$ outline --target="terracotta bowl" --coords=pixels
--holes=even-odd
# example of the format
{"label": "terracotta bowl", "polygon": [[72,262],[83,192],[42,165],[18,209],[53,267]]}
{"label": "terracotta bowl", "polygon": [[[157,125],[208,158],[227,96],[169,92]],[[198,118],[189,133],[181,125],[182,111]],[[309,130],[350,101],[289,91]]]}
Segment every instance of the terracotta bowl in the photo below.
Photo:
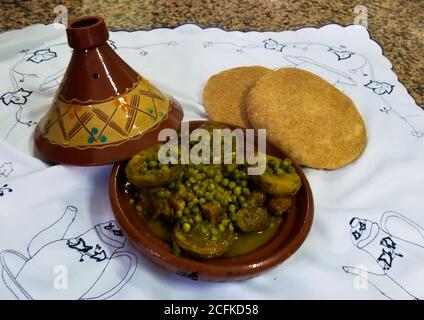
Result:
{"label": "terracotta bowl", "polygon": [[[285,217],[275,235],[266,244],[251,252],[241,256],[226,258],[218,258],[207,260],[200,260],[184,256],[177,256],[173,254],[170,245],[158,238],[148,226],[144,218],[139,216],[133,206],[129,205],[129,196],[125,191],[124,187],[127,182],[124,169],[127,162],[122,162],[114,165],[110,178],[109,185],[110,200],[114,214],[122,229],[136,248],[146,257],[155,263],[176,274],[196,280],[213,281],[230,281],[247,279],[258,275],[278,265],[288,258],[299,248],[306,238],[310,230],[313,219],[313,200],[311,188],[300,166],[293,161],[293,164],[302,181],[302,187],[296,195],[294,203]],[[287,157],[283,152],[267,141],[267,153],[279,157]],[[208,121],[191,121],[190,130],[194,129]]]}

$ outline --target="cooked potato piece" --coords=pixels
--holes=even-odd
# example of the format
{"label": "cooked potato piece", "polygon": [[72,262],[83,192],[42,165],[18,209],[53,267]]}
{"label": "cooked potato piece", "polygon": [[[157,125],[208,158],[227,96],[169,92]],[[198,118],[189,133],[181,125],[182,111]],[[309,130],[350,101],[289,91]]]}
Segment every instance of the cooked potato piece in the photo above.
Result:
{"label": "cooked potato piece", "polygon": [[299,176],[294,172],[288,173],[284,171],[281,175],[277,175],[272,173],[266,172],[262,175],[255,176],[254,178],[261,189],[265,192],[271,195],[280,196],[286,196],[295,194],[301,186],[301,181]]}
{"label": "cooked potato piece", "polygon": [[157,145],[152,148],[143,150],[132,157],[126,166],[125,170],[127,178],[133,185],[139,188],[146,187],[156,187],[168,184],[179,178],[182,172],[182,168],[181,165],[176,165],[172,166],[159,164],[157,160],[157,153],[159,150],[161,145]]}
{"label": "cooked potato piece", "polygon": [[220,231],[209,223],[202,222],[189,230],[185,231],[182,229],[184,228],[177,225],[174,229],[174,235],[176,243],[186,252],[194,256],[208,259],[221,256],[229,249],[235,238],[234,232],[227,228],[224,231]]}
{"label": "cooked potato piece", "polygon": [[250,232],[263,230],[268,227],[270,218],[266,208],[262,207],[250,207],[248,208],[243,208],[236,212],[235,217],[235,224],[241,231],[246,232]]}

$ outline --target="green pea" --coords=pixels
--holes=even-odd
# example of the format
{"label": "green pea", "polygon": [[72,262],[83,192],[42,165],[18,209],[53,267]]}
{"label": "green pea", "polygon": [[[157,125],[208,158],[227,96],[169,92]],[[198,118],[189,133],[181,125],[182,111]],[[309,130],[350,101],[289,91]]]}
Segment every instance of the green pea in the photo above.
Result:
{"label": "green pea", "polygon": [[195,215],[194,220],[196,223],[200,223],[202,220],[202,218],[200,214],[196,214],[198,215]]}
{"label": "green pea", "polygon": [[168,186],[170,189],[174,189],[176,185],[175,182],[173,182],[168,185]]}
{"label": "green pea", "polygon": [[233,191],[234,194],[236,195],[240,195],[242,191],[241,187],[237,186],[239,187],[235,187]]}
{"label": "green pea", "polygon": [[129,199],[129,204],[132,205],[134,204],[135,200],[132,198]]}
{"label": "green pea", "polygon": [[229,164],[226,168],[229,173],[230,173],[234,172],[237,167],[237,164]]}
{"label": "green pea", "polygon": [[230,190],[231,188],[231,190],[234,189],[236,187],[236,183],[233,181],[231,181],[228,186]]}
{"label": "green pea", "polygon": [[147,167],[141,167],[140,169],[140,173],[144,174],[147,173],[148,169]]}
{"label": "green pea", "polygon": [[190,209],[187,207],[186,206],[183,210],[183,212],[186,216],[187,215],[190,213]]}
{"label": "green pea", "polygon": [[289,159],[284,159],[282,163],[283,167],[288,167],[292,165],[292,161]]}
{"label": "green pea", "polygon": [[236,209],[236,206],[234,204],[230,204],[228,207],[228,210],[232,213],[234,213]]}
{"label": "green pea", "polygon": [[193,213],[199,213],[200,211],[199,207],[198,206],[194,206],[192,209]]}
{"label": "green pea", "polygon": [[246,198],[243,196],[239,196],[238,198],[238,202],[241,204],[246,202]]}
{"label": "green pea", "polygon": [[235,176],[238,180],[242,180],[243,182],[243,179],[246,179],[247,175],[245,172],[240,172],[236,175]]}
{"label": "green pea", "polygon": [[228,186],[229,184],[229,180],[226,178],[224,178],[221,183],[223,186]]}
{"label": "green pea", "polygon": [[149,161],[149,165],[148,163],[149,168],[154,169],[152,168],[157,168],[158,164],[158,162],[154,160]]}
{"label": "green pea", "polygon": [[234,230],[234,228],[233,224],[230,224],[229,227],[228,227],[231,232],[235,231]]}
{"label": "green pea", "polygon": [[240,183],[241,186],[243,187],[247,187],[248,183],[248,181],[246,180],[242,180]]}
{"label": "green pea", "polygon": [[290,173],[294,173],[295,171],[295,170],[294,166],[289,166],[288,169],[289,174]]}
{"label": "green pea", "polygon": [[280,168],[277,168],[275,171],[276,175],[281,176],[284,172],[284,170]]}
{"label": "green pea", "polygon": [[199,204],[201,205],[205,203],[206,201],[206,199],[202,197],[199,199]]}
{"label": "green pea", "polygon": [[250,191],[249,188],[245,187],[243,188],[242,189],[242,194],[246,196],[249,196],[250,195]]}
{"label": "green pea", "polygon": [[206,192],[204,196],[206,200],[211,201],[213,198],[212,194],[210,192]]}
{"label": "green pea", "polygon": [[221,233],[225,231],[225,226],[221,224],[220,224],[218,228],[219,228],[219,230]]}
{"label": "green pea", "polygon": [[214,177],[214,181],[217,183],[221,182],[222,178],[222,176],[221,175],[217,175]]}
{"label": "green pea", "polygon": [[228,200],[224,199],[220,199],[220,202],[223,207],[227,207],[228,205]]}
{"label": "green pea", "polygon": [[192,175],[189,179],[190,183],[194,184],[195,182],[196,184],[196,178],[193,176]]}
{"label": "green pea", "polygon": [[247,208],[248,206],[249,205],[245,202],[244,201],[241,205],[242,208]]}
{"label": "green pea", "polygon": [[216,228],[214,226],[211,230],[212,235],[217,235],[219,232],[220,231]]}
{"label": "green pea", "polygon": [[165,198],[166,196],[166,190],[163,190],[163,189],[159,191],[158,192],[157,194],[159,198]]}
{"label": "green pea", "polygon": [[189,232],[191,228],[191,225],[188,223],[183,223],[182,227],[184,232]]}
{"label": "green pea", "polygon": [[216,235],[212,235],[212,237],[210,239],[213,241],[217,241],[218,239]]}
{"label": "green pea", "polygon": [[209,184],[207,188],[208,191],[211,192],[215,190],[215,185],[213,184]]}
{"label": "green pea", "polygon": [[183,212],[182,210],[178,210],[177,212],[176,210],[176,215],[179,219],[180,217],[181,219]]}

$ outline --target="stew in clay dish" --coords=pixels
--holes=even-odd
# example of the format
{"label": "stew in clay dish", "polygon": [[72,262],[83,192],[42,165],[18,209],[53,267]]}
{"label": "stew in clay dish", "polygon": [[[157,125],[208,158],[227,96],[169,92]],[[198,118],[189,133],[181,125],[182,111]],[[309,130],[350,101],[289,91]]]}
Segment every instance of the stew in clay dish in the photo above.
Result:
{"label": "stew in clay dish", "polygon": [[[219,257],[232,257],[245,254],[258,248],[267,242],[274,236],[302,183],[290,160],[266,155],[266,169],[262,175],[247,175],[248,163],[234,164],[198,164],[190,163],[163,164],[159,162],[158,153],[161,143],[135,154],[126,165],[125,172],[128,182],[125,187],[131,204],[140,216],[145,217],[151,229],[158,237],[170,244],[175,255],[182,255],[197,259],[209,259]],[[215,125],[206,123],[199,127],[211,132]],[[235,152],[230,155],[235,159]],[[181,147],[177,150],[181,154]]]}

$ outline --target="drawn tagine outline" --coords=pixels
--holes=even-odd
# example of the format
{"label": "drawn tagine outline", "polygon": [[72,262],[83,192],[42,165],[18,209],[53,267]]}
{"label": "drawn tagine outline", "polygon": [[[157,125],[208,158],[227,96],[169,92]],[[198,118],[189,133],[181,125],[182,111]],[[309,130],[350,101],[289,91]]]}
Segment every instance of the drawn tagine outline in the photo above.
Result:
{"label": "drawn tagine outline", "polygon": [[413,259],[416,261],[424,261],[424,228],[405,216],[395,211],[386,211],[382,215],[379,223],[369,220],[355,217],[350,220],[350,228],[351,239],[354,246],[366,253],[376,262],[380,270],[377,272],[369,272],[365,267],[351,266],[342,266],[343,271],[365,281],[377,290],[384,296],[389,299],[422,299],[424,296],[418,297],[416,292],[422,292],[424,277],[412,279],[408,278],[408,272],[409,262]]}
{"label": "drawn tagine outline", "polygon": [[[25,88],[27,83],[32,79],[39,79],[42,77],[41,83],[38,87],[38,91],[42,92],[55,87],[59,86],[62,78],[67,68],[61,68],[44,77],[38,73],[28,72],[24,69],[34,70],[34,65],[44,64],[52,60],[56,59],[64,54],[71,55],[71,51],[66,42],[51,45],[45,48],[33,49],[24,49],[19,52],[20,56],[17,62],[12,65],[9,70],[9,75],[12,85],[12,90],[4,93],[0,92],[0,102],[4,105],[9,107],[13,106],[17,109],[15,113],[15,122],[4,137],[7,140],[10,135],[17,126],[21,125],[27,127],[35,126],[37,122],[33,120],[24,120],[24,107],[29,101],[35,92]],[[175,41],[146,44],[137,46],[118,46],[116,42],[109,39],[108,43],[114,51],[121,50],[136,50],[141,56],[145,56],[150,53],[147,49],[155,47],[166,46],[171,47],[179,44]]]}
{"label": "drawn tagine outline", "polygon": [[[127,251],[122,251],[126,242],[126,238],[114,221],[109,221],[96,225],[79,236],[67,236],[68,230],[77,216],[78,210],[75,206],[67,206],[62,216],[52,224],[35,235],[27,246],[27,252],[23,253],[12,250],[5,250],[0,252],[0,263],[3,281],[6,286],[19,300],[34,299],[55,299],[94,300],[109,299],[117,293],[128,283],[137,269],[138,259],[135,254]],[[69,288],[55,288],[54,283],[57,276],[54,271],[58,266],[66,268],[66,275]],[[108,281],[111,272],[110,263],[117,260],[126,267],[121,268],[126,271],[119,275],[121,279],[116,283],[115,277]],[[34,282],[34,274],[39,275]]]}
{"label": "drawn tagine outline", "polygon": [[[249,50],[262,49],[275,51],[277,53],[293,67],[298,67],[306,64],[320,69],[334,76],[336,81],[332,84],[344,93],[345,86],[357,86],[361,85],[380,98],[381,104],[380,112],[387,114],[393,114],[400,120],[404,122],[409,129],[412,136],[419,138],[424,138],[424,113],[410,114],[403,114],[393,107],[385,97],[389,96],[395,88],[395,85],[382,81],[376,80],[374,74],[373,67],[366,56],[347,49],[343,44],[335,47],[316,42],[279,42],[272,38],[268,38],[259,43],[253,43],[244,45],[240,45],[232,42],[223,42],[205,41],[203,45],[206,48],[219,45],[233,47],[237,53],[242,54]],[[336,58],[333,65],[327,65],[310,57],[317,56],[313,53],[325,54],[326,53]],[[355,64],[350,65],[347,72],[342,71],[339,65],[345,68],[347,63],[355,59]]]}

